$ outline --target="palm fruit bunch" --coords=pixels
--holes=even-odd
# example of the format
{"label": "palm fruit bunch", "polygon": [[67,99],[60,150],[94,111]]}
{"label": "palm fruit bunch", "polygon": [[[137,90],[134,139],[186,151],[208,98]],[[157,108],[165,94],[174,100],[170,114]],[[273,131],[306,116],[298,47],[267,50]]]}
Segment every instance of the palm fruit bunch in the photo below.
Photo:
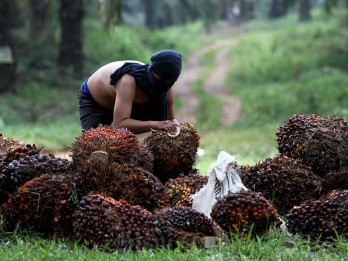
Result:
{"label": "palm fruit bunch", "polygon": [[163,196],[164,187],[161,181],[155,176],[151,173],[141,168],[127,163],[122,164],[114,164],[112,170],[109,181],[109,185],[110,191],[109,195],[116,199],[123,199],[133,205],[139,205],[145,208],[150,211],[152,211],[157,208],[161,206],[161,200]]}
{"label": "palm fruit bunch", "polygon": [[231,192],[219,199],[217,201],[213,206],[211,213],[212,218],[224,231],[230,235],[236,234],[242,238],[251,233],[252,236],[261,235],[268,231],[271,226],[275,225],[279,225],[278,223],[280,219],[276,209],[273,206],[260,192],[246,191],[242,190],[236,194]]}
{"label": "palm fruit bunch", "polygon": [[348,235],[348,190],[335,190],[317,200],[307,201],[300,205],[295,207],[289,211],[286,225],[290,233],[297,234],[317,240],[328,241],[336,239],[337,235],[347,237]]}
{"label": "palm fruit bunch", "polygon": [[348,190],[348,168],[347,168],[337,171],[330,172],[323,180],[323,190],[329,192],[333,190]]}
{"label": "palm fruit bunch", "polygon": [[97,247],[102,250],[124,250],[129,249],[136,250],[140,250],[144,248],[148,249],[156,246],[156,221],[151,212],[138,206],[134,206],[123,200],[118,200],[98,194],[90,194],[82,198],[79,203],[77,209],[74,214],[73,227],[77,239],[87,242],[90,247]]}
{"label": "palm fruit bunch", "polygon": [[285,155],[292,158],[301,159],[303,163],[311,167],[315,173],[315,174],[323,177],[331,171],[339,170],[348,165],[348,156],[347,152],[348,148],[348,124],[344,119],[337,117],[323,117],[311,114],[313,115],[294,115],[280,127],[276,134],[277,137],[278,149],[281,155]]}
{"label": "palm fruit bunch", "polygon": [[185,206],[192,207],[192,196],[198,192],[203,186],[207,184],[209,177],[201,175],[198,171],[198,173],[191,173],[187,176],[181,175],[175,179],[170,179],[165,183],[164,188],[164,199],[163,205],[166,205],[170,207],[181,206]]}
{"label": "palm fruit bunch", "polygon": [[244,185],[251,190],[257,192],[262,192],[266,199],[270,200],[277,210],[280,215],[286,214],[293,206],[298,205],[307,200],[312,199],[318,199],[322,194],[322,179],[314,174],[311,168],[296,160],[285,156],[277,156],[273,158],[267,158],[263,161],[249,167],[240,169],[241,173],[241,178]]}
{"label": "palm fruit bunch", "polygon": [[163,196],[164,187],[161,181],[151,173],[141,168],[130,163],[119,164],[115,163],[109,164],[102,172],[100,169],[93,166],[93,160],[90,161],[91,167],[85,169],[75,173],[75,180],[78,198],[80,198],[91,193],[99,193],[118,200],[123,199],[134,205],[139,205],[151,211],[161,205],[161,200]]}
{"label": "palm fruit bunch", "polygon": [[34,144],[26,144],[23,142],[12,137],[6,137],[8,138],[3,137],[2,133],[0,133],[0,160],[6,163],[10,162],[13,160],[18,159],[27,155],[30,156],[37,154],[39,154],[42,149],[42,147],[38,147]]}
{"label": "palm fruit bunch", "polygon": [[142,142],[139,142],[138,144],[138,148],[135,155],[134,156],[131,160],[131,164],[135,166],[138,166],[149,172],[153,173],[154,169],[154,158],[152,153],[150,149],[145,146]]}
{"label": "palm fruit bunch", "polygon": [[179,135],[175,137],[168,135],[168,133],[163,131],[156,131],[152,133],[144,139],[143,143],[151,150],[154,157],[154,173],[163,183],[167,182],[170,178],[175,179],[182,173],[187,176],[191,170],[192,170],[196,160],[200,137],[197,130],[194,125],[188,122],[186,122],[181,124],[181,131]]}
{"label": "palm fruit bunch", "polygon": [[32,228],[49,236],[54,233],[60,236],[68,236],[72,234],[72,214],[74,213],[77,203],[72,183],[72,176],[63,174],[44,174],[39,177],[33,179],[17,189],[17,191],[10,195],[6,203],[2,206],[5,222],[5,226],[8,231],[13,231],[18,223],[23,227],[27,227]]}
{"label": "palm fruit bunch", "polygon": [[91,153],[97,151],[105,151],[108,155],[110,162],[114,162],[121,163],[134,161],[136,156],[138,156],[139,142],[138,138],[133,133],[126,129],[122,128],[115,129],[110,126],[104,126],[100,125],[97,128],[93,128],[84,132],[81,136],[77,137],[75,141],[70,148],[72,155],[71,155],[74,167],[79,171],[85,168]]}
{"label": "palm fruit bunch", "polygon": [[218,237],[222,239],[224,237],[224,233],[221,228],[205,215],[187,206],[179,206],[171,208],[165,208],[158,211],[155,214],[158,220],[159,236],[161,245],[164,245],[171,248],[175,248],[180,245],[184,247],[188,245],[193,244],[199,247],[204,246],[204,237]]}
{"label": "palm fruit bunch", "polygon": [[2,201],[7,198],[9,194],[14,192],[15,190],[26,182],[45,173],[57,174],[58,173],[68,173],[70,166],[70,161],[66,159],[58,158],[51,154],[35,154],[30,156],[28,155],[22,156],[9,162],[9,163],[3,166],[2,171],[0,168],[0,174],[2,174],[0,178],[1,181],[0,186],[0,200]]}

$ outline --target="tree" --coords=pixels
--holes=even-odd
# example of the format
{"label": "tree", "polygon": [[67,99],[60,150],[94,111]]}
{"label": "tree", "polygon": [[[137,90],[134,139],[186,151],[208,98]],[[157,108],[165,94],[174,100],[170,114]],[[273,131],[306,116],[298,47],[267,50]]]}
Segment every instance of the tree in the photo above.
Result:
{"label": "tree", "polygon": [[310,13],[311,9],[310,0],[299,0],[299,19],[302,23],[303,22],[310,20]]}
{"label": "tree", "polygon": [[154,12],[155,14],[155,0],[148,0],[146,1],[142,1],[144,9],[145,17],[145,26],[151,29],[154,29],[156,26]]}
{"label": "tree", "polygon": [[82,24],[84,15],[83,4],[83,0],[60,0],[59,18],[61,27],[61,39],[60,43],[58,61],[58,65],[62,71],[67,71],[72,69],[74,73],[81,74],[83,71],[83,60],[82,41],[83,43],[82,34]]}
{"label": "tree", "polygon": [[278,18],[284,15],[285,13],[284,7],[283,0],[272,0],[270,6],[269,16],[271,19]]}
{"label": "tree", "polygon": [[48,14],[50,2],[49,0],[29,0],[30,16],[30,31],[31,39],[37,39],[41,37],[44,31],[46,24],[48,20]]}
{"label": "tree", "polygon": [[15,6],[15,1],[11,0],[1,0],[0,3],[0,94],[10,90],[14,83],[16,78],[16,61],[14,57],[14,51],[12,40],[11,29],[14,27],[16,18],[14,10]]}

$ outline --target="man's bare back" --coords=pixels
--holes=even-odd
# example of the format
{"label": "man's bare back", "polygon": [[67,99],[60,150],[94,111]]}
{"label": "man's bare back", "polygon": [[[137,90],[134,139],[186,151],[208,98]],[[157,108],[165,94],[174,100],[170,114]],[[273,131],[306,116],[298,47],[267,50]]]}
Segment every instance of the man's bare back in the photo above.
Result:
{"label": "man's bare back", "polygon": [[[90,91],[93,97],[99,104],[113,111],[116,97],[116,90],[115,86],[110,85],[110,75],[116,70],[122,66],[126,62],[133,62],[141,64],[144,64],[138,61],[128,60],[120,61],[110,63],[105,65],[100,68],[93,74],[89,78],[87,84]],[[143,93],[138,87],[137,92]]]}

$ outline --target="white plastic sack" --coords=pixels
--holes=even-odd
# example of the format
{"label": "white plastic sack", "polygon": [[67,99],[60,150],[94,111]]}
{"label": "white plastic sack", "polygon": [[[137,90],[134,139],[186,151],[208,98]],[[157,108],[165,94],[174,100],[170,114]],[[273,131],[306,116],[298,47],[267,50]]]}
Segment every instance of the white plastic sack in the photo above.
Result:
{"label": "white plastic sack", "polygon": [[218,156],[216,162],[212,164],[209,168],[207,173],[208,179],[208,183],[197,193],[192,197],[193,201],[192,208],[204,214],[210,218],[211,209],[218,199],[228,194],[229,191],[235,193],[240,191],[241,189],[248,190],[243,184],[238,173],[234,168],[236,164],[235,156],[232,156],[226,152],[221,151]]}

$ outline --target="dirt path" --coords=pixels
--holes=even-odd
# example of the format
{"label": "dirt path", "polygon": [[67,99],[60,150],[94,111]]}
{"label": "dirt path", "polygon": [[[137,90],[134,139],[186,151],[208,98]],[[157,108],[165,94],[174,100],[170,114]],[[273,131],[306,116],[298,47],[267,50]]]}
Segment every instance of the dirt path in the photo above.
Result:
{"label": "dirt path", "polygon": [[211,45],[203,47],[191,55],[188,59],[187,68],[184,68],[182,73],[177,83],[174,91],[176,96],[178,96],[182,101],[183,105],[176,113],[176,117],[180,122],[184,122],[188,121],[194,123],[196,120],[194,116],[194,112],[199,102],[191,90],[191,85],[198,79],[201,67],[200,64],[200,58],[208,52],[217,49],[214,64],[214,68],[211,74],[207,77],[208,81],[204,83],[203,88],[206,91],[212,93],[212,95],[217,96],[225,103],[221,112],[222,121],[225,125],[229,125],[239,119],[241,103],[239,98],[230,96],[225,85],[225,79],[228,69],[228,61],[226,58],[227,53],[236,42],[236,41],[232,39],[222,40],[217,41]]}

